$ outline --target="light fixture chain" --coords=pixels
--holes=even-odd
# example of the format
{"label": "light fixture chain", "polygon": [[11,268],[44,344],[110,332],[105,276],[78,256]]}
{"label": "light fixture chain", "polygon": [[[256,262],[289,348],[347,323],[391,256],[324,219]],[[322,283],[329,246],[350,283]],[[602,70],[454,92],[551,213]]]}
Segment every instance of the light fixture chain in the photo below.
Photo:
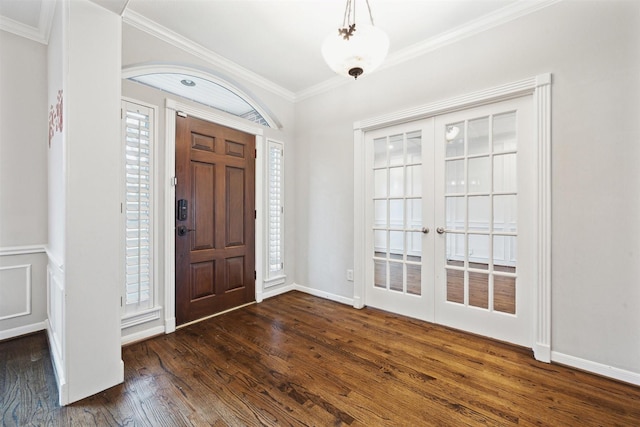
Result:
{"label": "light fixture chain", "polygon": [[371,25],[374,26],[374,22],[372,14],[371,9],[369,2],[369,0],[366,0],[366,2],[368,9],[369,15],[370,17]]}

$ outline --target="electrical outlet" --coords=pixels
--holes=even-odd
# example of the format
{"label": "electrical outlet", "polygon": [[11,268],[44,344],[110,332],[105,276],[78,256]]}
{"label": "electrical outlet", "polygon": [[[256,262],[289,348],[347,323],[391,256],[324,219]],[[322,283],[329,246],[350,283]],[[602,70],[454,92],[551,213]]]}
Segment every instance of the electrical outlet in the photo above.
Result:
{"label": "electrical outlet", "polygon": [[349,281],[353,281],[354,279],[354,274],[352,269],[348,269],[347,272],[347,280]]}

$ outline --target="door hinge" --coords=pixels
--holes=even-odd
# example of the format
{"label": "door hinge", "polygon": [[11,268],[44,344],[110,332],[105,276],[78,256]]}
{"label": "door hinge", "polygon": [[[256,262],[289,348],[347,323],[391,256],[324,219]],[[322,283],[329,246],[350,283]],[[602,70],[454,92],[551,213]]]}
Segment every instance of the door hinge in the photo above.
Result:
{"label": "door hinge", "polygon": [[254,219],[257,219],[257,210],[254,210]]}
{"label": "door hinge", "polygon": [[178,177],[174,177],[173,176],[171,185],[175,187],[176,186],[177,186],[178,179],[176,178]]}
{"label": "door hinge", "polygon": [[257,159],[257,149],[254,149],[254,158]]}
{"label": "door hinge", "polygon": [[121,107],[121,119],[125,118],[124,117],[123,109]]}
{"label": "door hinge", "polygon": [[123,298],[121,295],[121,302],[120,300],[121,306],[122,308],[123,304]]}
{"label": "door hinge", "polygon": [[120,205],[121,209],[121,213],[123,213],[123,204],[121,201],[121,207]]}
{"label": "door hinge", "polygon": [[176,113],[179,117],[186,118],[188,117],[186,113],[181,111],[177,111]]}
{"label": "door hinge", "polygon": [[254,270],[254,280],[257,280],[257,271]]}

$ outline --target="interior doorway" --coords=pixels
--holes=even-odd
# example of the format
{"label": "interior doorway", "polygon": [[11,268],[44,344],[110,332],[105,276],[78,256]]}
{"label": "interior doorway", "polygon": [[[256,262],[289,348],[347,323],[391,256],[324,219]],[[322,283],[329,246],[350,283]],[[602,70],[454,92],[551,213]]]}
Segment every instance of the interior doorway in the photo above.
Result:
{"label": "interior doorway", "polygon": [[371,131],[364,136],[369,177],[367,215],[369,225],[369,255],[365,275],[365,300],[367,305],[531,347],[531,320],[533,287],[532,226],[535,202],[533,165],[536,161],[533,147],[531,97],[522,97]]}

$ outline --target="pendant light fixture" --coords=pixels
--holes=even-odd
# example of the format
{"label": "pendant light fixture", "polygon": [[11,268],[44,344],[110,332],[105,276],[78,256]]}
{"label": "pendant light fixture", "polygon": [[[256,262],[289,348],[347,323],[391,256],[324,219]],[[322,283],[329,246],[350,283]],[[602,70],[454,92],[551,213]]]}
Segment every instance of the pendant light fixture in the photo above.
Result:
{"label": "pendant light fixture", "polygon": [[374,24],[369,1],[365,0],[368,9],[370,25],[358,23],[356,28],[356,0],[346,0],[346,4],[342,26],[337,33],[330,34],[325,40],[322,47],[322,54],[329,67],[339,74],[346,76],[351,76],[357,79],[361,74],[369,73],[380,66],[387,54],[389,46],[388,36]]}

